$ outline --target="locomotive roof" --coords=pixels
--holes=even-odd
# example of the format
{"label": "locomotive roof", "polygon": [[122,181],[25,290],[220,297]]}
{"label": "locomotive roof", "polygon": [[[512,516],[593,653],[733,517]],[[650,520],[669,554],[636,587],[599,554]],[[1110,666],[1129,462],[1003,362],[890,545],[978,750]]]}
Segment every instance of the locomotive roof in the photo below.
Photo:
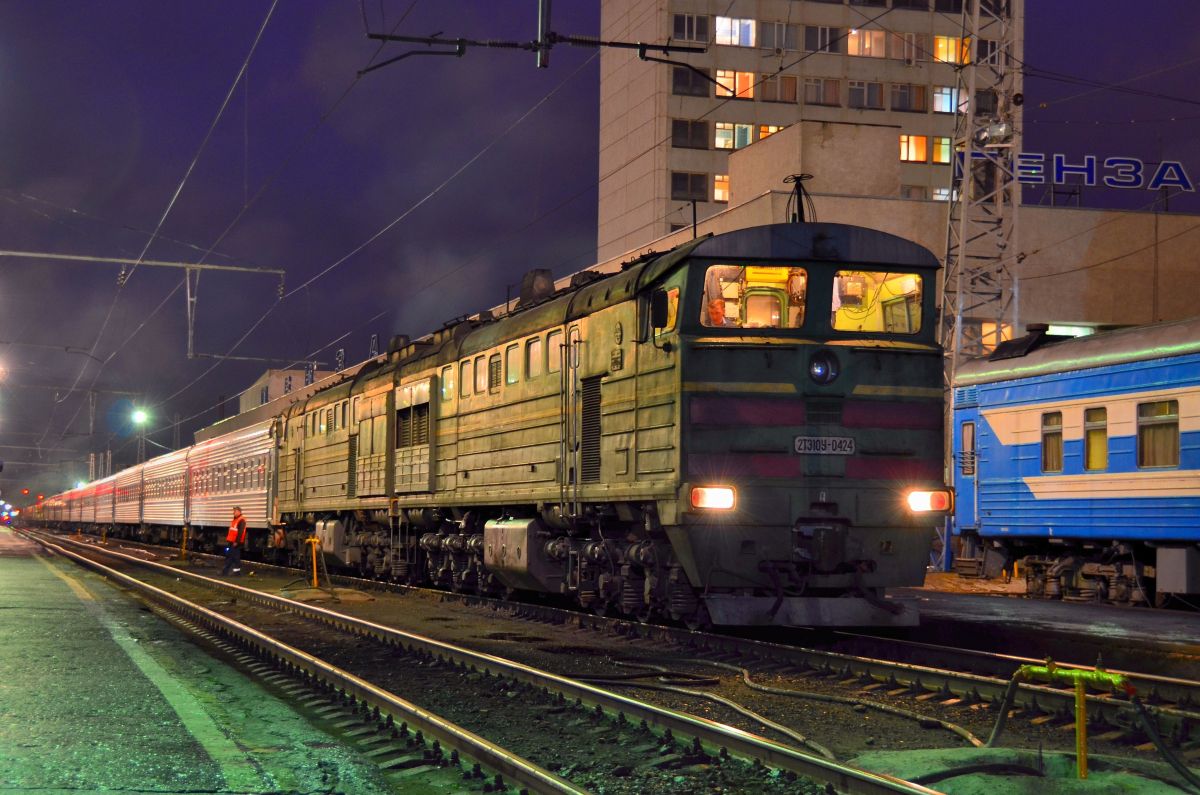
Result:
{"label": "locomotive roof", "polygon": [[941,265],[934,254],[921,245],[883,231],[836,223],[792,223],[767,225],[738,230],[705,239],[691,251],[691,256],[709,258],[808,260],[830,260],[855,265],[937,268]]}
{"label": "locomotive roof", "polygon": [[1018,379],[1160,358],[1200,353],[1200,315],[1184,320],[1129,328],[1049,343],[1021,357],[998,360],[974,359],[962,365],[955,374],[954,387]]}

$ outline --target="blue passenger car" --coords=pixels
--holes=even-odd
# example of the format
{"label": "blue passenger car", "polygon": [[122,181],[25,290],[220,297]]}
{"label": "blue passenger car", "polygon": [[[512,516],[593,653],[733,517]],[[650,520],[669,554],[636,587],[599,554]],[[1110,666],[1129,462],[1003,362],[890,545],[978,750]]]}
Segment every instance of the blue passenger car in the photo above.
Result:
{"label": "blue passenger car", "polygon": [[1200,594],[1200,319],[1196,318],[1069,339],[1046,336],[1044,328],[1034,328],[1027,337],[1003,345],[989,358],[970,362],[958,369],[953,385],[954,484],[957,490],[956,531],[961,537],[965,564],[976,563],[991,575],[1018,559],[1031,595],[1133,604],[1164,600],[1168,594]]}

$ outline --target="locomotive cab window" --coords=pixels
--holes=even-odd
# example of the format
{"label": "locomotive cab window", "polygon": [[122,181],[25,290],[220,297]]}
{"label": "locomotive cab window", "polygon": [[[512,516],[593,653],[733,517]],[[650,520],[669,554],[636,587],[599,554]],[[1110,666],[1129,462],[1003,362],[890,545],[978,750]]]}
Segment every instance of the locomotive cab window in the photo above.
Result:
{"label": "locomotive cab window", "polygon": [[1049,412],[1042,415],[1042,472],[1049,473],[1057,473],[1063,471],[1063,453],[1062,412]]}
{"label": "locomotive cab window", "polygon": [[1179,433],[1179,409],[1177,399],[1138,404],[1138,424],[1137,439],[1139,468],[1166,467],[1177,467],[1179,463],[1180,442]]}
{"label": "locomotive cab window", "polygon": [[785,266],[753,266],[715,265],[709,267],[705,274],[703,302],[700,319],[703,326],[714,328],[797,328],[803,325],[806,305],[807,273],[805,269]]}
{"label": "locomotive cab window", "polygon": [[835,330],[878,333],[915,334],[921,330],[922,278],[912,273],[857,271],[838,271],[835,276],[831,309],[832,325]]}

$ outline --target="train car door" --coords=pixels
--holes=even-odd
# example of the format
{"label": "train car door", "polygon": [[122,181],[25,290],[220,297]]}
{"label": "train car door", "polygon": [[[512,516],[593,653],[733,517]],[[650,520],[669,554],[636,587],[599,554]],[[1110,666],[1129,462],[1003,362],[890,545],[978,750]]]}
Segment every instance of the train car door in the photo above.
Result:
{"label": "train car door", "polygon": [[975,419],[965,419],[959,415],[954,431],[955,469],[954,476],[957,502],[956,519],[959,531],[978,528],[978,495],[977,480],[978,466],[977,439],[978,427]]}
{"label": "train car door", "polygon": [[582,335],[579,325],[569,328],[559,351],[548,350],[549,357],[560,356],[560,450],[559,457],[560,511],[566,515],[577,516],[579,509],[579,475],[582,410],[580,388],[580,371]]}

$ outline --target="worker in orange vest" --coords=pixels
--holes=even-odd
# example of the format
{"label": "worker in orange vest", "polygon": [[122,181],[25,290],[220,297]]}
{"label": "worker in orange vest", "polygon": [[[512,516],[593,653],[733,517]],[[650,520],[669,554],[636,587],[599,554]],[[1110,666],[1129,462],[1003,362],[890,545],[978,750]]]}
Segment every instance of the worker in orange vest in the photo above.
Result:
{"label": "worker in orange vest", "polygon": [[246,540],[247,524],[242,514],[240,507],[233,507],[233,518],[227,532],[227,545],[225,549],[225,564],[221,576],[237,576],[241,574],[241,549]]}

